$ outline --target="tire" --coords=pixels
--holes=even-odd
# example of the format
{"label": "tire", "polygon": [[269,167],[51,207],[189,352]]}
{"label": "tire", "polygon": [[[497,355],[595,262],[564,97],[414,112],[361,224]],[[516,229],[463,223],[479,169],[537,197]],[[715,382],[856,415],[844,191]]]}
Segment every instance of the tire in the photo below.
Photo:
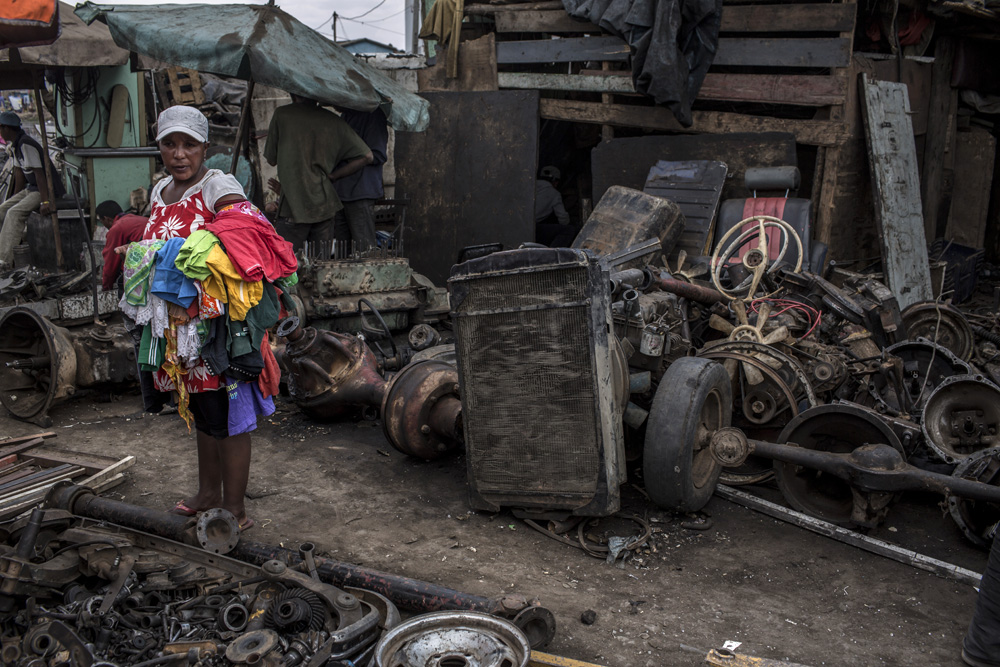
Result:
{"label": "tire", "polygon": [[656,392],[648,421],[643,456],[645,487],[652,500],[663,509],[686,512],[698,511],[707,504],[714,492],[721,468],[712,456],[708,445],[715,430],[730,425],[732,413],[732,392],[730,378],[721,364],[701,358],[685,357],[672,363],[662,378]]}

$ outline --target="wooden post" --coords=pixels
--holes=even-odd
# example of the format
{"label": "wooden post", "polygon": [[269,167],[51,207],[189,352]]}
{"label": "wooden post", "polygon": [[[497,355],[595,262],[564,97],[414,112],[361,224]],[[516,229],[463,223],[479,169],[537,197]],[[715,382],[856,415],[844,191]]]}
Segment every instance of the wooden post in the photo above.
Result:
{"label": "wooden post", "polygon": [[931,240],[943,235],[947,222],[951,197],[951,171],[953,166],[956,131],[957,91],[951,87],[951,75],[955,44],[951,37],[943,37],[937,40],[932,76],[928,117],[928,128],[923,153],[923,177],[921,185],[922,207],[926,237]]}
{"label": "wooden post", "polygon": [[61,242],[61,238],[56,207],[55,194],[53,179],[53,170],[50,166],[47,137],[45,126],[45,118],[40,89],[41,83],[36,72],[34,76],[35,82],[34,94],[38,117],[43,150],[42,161],[42,168],[46,175],[46,181],[48,188],[47,194],[50,207],[50,213],[55,244],[57,266],[61,270],[65,268]]}
{"label": "wooden post", "polygon": [[255,81],[251,78],[248,82],[248,86],[245,103],[242,111],[236,137],[231,165],[230,173],[235,174],[243,142],[243,138],[248,122],[255,85]]}

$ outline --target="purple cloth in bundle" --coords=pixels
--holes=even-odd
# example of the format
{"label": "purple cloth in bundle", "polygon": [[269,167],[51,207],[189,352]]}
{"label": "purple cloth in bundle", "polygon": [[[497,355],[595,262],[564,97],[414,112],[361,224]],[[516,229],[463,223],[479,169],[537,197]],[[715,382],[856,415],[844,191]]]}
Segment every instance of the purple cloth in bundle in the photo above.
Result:
{"label": "purple cloth in bundle", "polygon": [[269,416],[275,412],[275,406],[272,397],[264,398],[256,382],[240,382],[232,380],[227,380],[226,387],[229,399],[229,415],[228,420],[230,436],[250,432],[256,428],[256,421],[258,416]]}

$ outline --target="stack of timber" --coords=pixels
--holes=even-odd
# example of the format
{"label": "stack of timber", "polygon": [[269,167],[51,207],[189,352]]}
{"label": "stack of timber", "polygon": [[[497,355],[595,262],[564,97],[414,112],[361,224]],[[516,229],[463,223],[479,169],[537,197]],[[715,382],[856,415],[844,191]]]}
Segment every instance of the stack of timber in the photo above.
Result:
{"label": "stack of timber", "polygon": [[48,432],[0,441],[0,521],[9,520],[29,510],[43,500],[50,488],[58,482],[70,480],[77,484],[90,487],[98,494],[124,482],[124,471],[133,466],[136,460],[132,455],[119,460],[110,457],[59,450],[38,449],[47,438],[55,437],[55,433]]}
{"label": "stack of timber", "polygon": [[801,145],[832,146],[839,144],[846,129],[834,109],[844,107],[853,85],[846,70],[850,66],[857,6],[854,2],[779,4],[745,4],[745,0],[725,0],[717,55],[697,98],[692,126],[684,129],[667,110],[635,94],[628,68],[629,48],[625,42],[594,25],[568,16],[558,1],[493,5],[467,5],[467,15],[492,18],[495,28],[499,88],[543,90],[540,115],[544,118],[652,130],[698,133],[791,131]]}

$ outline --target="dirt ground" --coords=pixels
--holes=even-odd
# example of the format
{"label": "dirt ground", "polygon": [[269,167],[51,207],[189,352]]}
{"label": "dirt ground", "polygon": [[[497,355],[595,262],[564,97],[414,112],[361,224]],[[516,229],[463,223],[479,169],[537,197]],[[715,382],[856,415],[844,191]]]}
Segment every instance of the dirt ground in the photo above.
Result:
{"label": "dirt ground", "polygon": [[[252,540],[292,547],[311,540],[325,556],[440,584],[469,593],[493,597],[514,591],[537,598],[554,613],[559,627],[548,652],[612,667],[701,665],[705,651],[729,640],[740,642],[739,653],[812,665],[961,665],[958,652],[975,603],[975,589],[804,531],[715,497],[707,508],[714,526],[705,532],[681,528],[681,518],[655,508],[631,485],[625,488],[623,512],[643,515],[655,529],[649,548],[620,569],[536,533],[506,511],[496,514],[469,511],[463,456],[426,464],[392,450],[375,422],[321,424],[307,419],[291,403],[282,403],[274,417],[262,420],[256,434],[247,512],[257,521]],[[58,436],[45,447],[138,458],[126,481],[107,495],[143,506],[167,509],[194,491],[197,480],[193,438],[176,415],[135,417],[142,407],[136,396],[103,402],[84,396],[56,408],[52,414]],[[970,547],[931,497],[917,497],[894,509],[886,524],[871,534],[979,572],[985,567],[986,553]],[[0,415],[0,438],[35,433],[41,429]],[[596,622],[588,627],[579,619],[585,610],[596,611]]]}

